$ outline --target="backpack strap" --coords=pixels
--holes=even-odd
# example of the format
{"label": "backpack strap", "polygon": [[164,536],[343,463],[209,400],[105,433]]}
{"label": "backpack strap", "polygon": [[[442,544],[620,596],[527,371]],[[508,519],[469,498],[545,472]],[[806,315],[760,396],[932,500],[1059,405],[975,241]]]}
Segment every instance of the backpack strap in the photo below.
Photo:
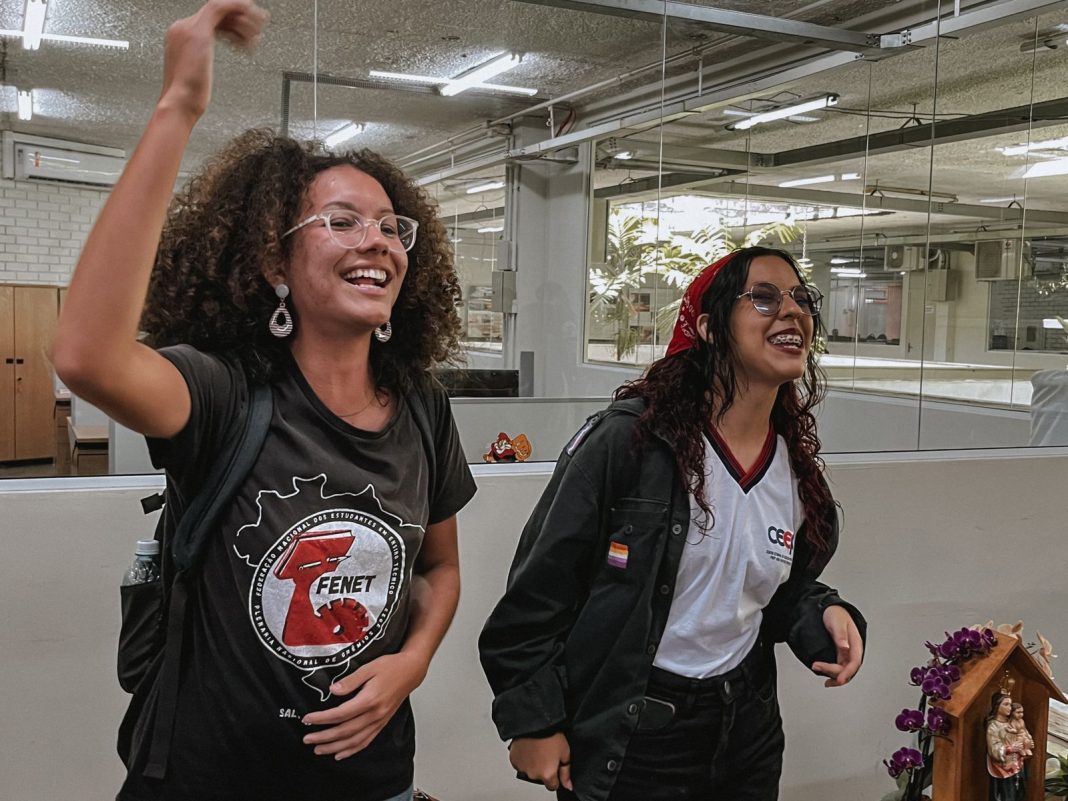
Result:
{"label": "backpack strap", "polygon": [[258,384],[252,387],[250,403],[241,433],[227,459],[219,457],[201,488],[182,516],[172,542],[172,552],[177,570],[171,589],[167,610],[166,636],[159,680],[155,722],[151,730],[151,740],[148,761],[143,773],[148,778],[163,779],[166,773],[177,703],[183,639],[185,632],[185,612],[189,594],[189,585],[218,517],[248,475],[262,448],[273,412],[273,401],[270,385]]}
{"label": "backpack strap", "polygon": [[189,571],[198,563],[213,525],[247,476],[258,457],[267,433],[273,412],[273,401],[270,388],[267,384],[257,384],[252,388],[250,404],[241,433],[234,448],[227,460],[220,459],[215,462],[204,483],[183,514],[171,543],[177,572]]}

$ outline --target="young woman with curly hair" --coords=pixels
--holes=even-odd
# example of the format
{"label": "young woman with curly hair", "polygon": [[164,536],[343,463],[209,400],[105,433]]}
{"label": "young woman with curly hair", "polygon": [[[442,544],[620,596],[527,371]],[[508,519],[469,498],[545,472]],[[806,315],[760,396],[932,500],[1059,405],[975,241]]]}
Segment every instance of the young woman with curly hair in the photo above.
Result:
{"label": "young woman with curly hair", "polygon": [[[262,449],[246,477],[214,523],[195,573],[177,572],[184,606],[171,586],[166,650],[139,680],[120,732],[120,752],[129,770],[118,799],[346,798],[355,801],[401,801],[412,798],[414,732],[408,695],[420,683],[456,609],[459,587],[455,515],[475,492],[445,394],[426,369],[457,351],[457,286],[447,237],[427,197],[391,163],[367,151],[334,156],[260,130],[240,135],[171,202],[171,192],[190,133],[209,103],[215,36],[255,45],[266,16],[251,0],[209,0],[196,15],[175,23],[167,33],[163,92],[137,148],[90,234],[72,281],[54,348],[55,369],[74,392],[148,438],[151,457],[168,475],[162,532],[164,577],[182,565],[171,544],[177,518],[227,452],[256,399],[267,397],[272,410]],[[179,668],[168,674],[171,645],[178,642]],[[174,609],[183,608],[175,639]]]}
{"label": "young woman with curly hair", "polygon": [[542,784],[563,799],[587,801],[649,801],[722,798],[734,801],[768,801],[777,798],[785,742],[777,700],[773,644],[785,641],[808,668],[826,677],[826,686],[846,685],[860,667],[864,645],[864,617],[817,578],[837,547],[837,509],[824,478],[812,410],[825,389],[812,349],[820,324],[818,291],[804,281],[793,259],[783,251],[754,247],[735,251],[706,269],[687,290],[667,353],[643,377],[620,388],[609,409],[590,418],[566,447],[544,494],[523,531],[504,594],[479,638],[482,662],[494,692],[494,719],[519,777]]}

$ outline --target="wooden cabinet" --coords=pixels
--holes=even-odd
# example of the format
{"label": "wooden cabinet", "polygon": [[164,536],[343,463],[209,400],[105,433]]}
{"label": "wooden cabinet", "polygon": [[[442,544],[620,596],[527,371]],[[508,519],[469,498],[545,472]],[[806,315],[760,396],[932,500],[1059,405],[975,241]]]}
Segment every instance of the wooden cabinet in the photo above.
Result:
{"label": "wooden cabinet", "polygon": [[54,412],[55,392],[50,352],[58,317],[58,289],[54,287],[2,285],[0,289],[0,461],[53,458],[55,454]]}

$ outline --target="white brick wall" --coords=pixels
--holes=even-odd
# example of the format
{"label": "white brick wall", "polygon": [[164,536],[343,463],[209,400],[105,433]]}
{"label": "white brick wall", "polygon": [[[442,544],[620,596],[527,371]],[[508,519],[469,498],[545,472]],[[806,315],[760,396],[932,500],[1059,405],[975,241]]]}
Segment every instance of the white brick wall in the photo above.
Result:
{"label": "white brick wall", "polygon": [[66,285],[93,222],[107,196],[108,191],[49,182],[0,180],[0,283]]}

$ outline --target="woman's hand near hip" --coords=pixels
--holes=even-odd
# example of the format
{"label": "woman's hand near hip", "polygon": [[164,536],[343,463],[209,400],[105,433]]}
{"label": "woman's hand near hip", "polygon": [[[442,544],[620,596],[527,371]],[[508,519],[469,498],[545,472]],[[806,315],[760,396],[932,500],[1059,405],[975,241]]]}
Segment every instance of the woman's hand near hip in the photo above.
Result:
{"label": "woman's hand near hip", "polygon": [[810,669],[827,677],[826,687],[842,686],[849,682],[859,669],[863,660],[864,643],[859,631],[849,612],[842,606],[834,605],[826,608],[823,613],[823,624],[833,640],[836,648],[836,663],[814,662]]}
{"label": "woman's hand near hip", "polygon": [[527,737],[514,739],[510,748],[510,762],[521,778],[544,785],[547,790],[554,791],[561,787],[572,791],[570,768],[570,747],[564,733],[557,733],[546,737]]}

